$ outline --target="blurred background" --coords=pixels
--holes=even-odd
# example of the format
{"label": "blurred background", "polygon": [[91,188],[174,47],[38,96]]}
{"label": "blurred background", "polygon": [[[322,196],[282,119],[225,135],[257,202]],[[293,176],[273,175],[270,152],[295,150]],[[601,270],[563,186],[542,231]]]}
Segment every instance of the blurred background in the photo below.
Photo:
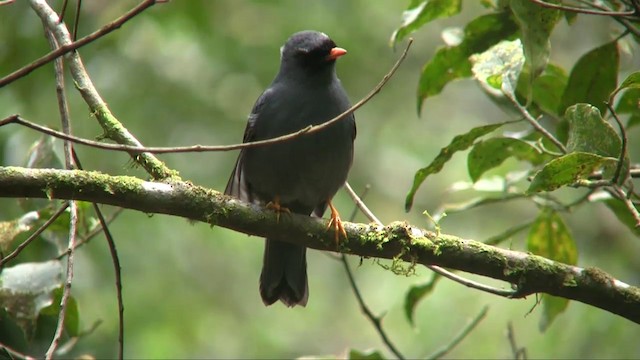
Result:
{"label": "blurred background", "polygon": [[[245,0],[175,1],[154,6],[118,30],[80,50],[91,78],[117,118],[147,146],[212,145],[240,143],[250,108],[278,70],[280,45],[295,31],[311,29],[325,32],[349,53],[338,61],[337,70],[353,102],[363,97],[377,84],[399,56],[403,44],[393,51],[388,40],[400,23],[407,1],[332,0],[318,1],[249,1]],[[111,226],[121,258],[125,307],[125,356],[131,358],[285,358],[309,355],[342,355],[349,349],[378,349],[390,356],[371,324],[364,318],[349,286],[341,263],[327,253],[308,251],[310,298],[307,308],[264,307],[257,291],[263,248],[263,240],[200,223],[191,225],[185,219],[127,211]],[[439,175],[430,177],[418,193],[412,212],[404,212],[404,198],[411,185],[415,171],[427,165],[451,138],[475,126],[511,119],[489,100],[472,79],[454,82],[440,95],[426,100],[421,117],[416,112],[416,87],[421,68],[441,44],[441,30],[462,25],[486,11],[478,2],[464,2],[463,14],[427,25],[414,35],[415,45],[397,74],[376,97],[356,113],[358,127],[355,160],[348,180],[357,192],[371,186],[365,201],[384,223],[402,219],[423,227],[431,226],[423,211],[436,212],[443,204],[472,199],[473,192],[451,192],[452,183],[468,180],[465,155],[457,154]],[[509,300],[475,291],[445,280],[417,308],[415,326],[409,324],[403,314],[403,301],[409,286],[427,282],[433,274],[421,267],[413,277],[396,276],[370,259],[349,258],[364,298],[374,313],[385,314],[384,325],[394,343],[407,357],[425,357],[449,342],[484,305],[489,305],[488,315],[472,333],[447,356],[453,358],[511,358],[506,326],[511,322],[519,346],[525,347],[531,358],[640,358],[639,326],[614,315],[576,302],[543,334],[538,329],[542,308],[533,308],[537,299]],[[89,353],[101,358],[114,356],[117,342],[117,311],[113,271],[104,237],[98,237],[78,252],[73,294],[78,299],[82,327],[88,329],[97,321],[103,321],[91,335],[81,340],[73,354]],[[564,216],[578,242],[580,266],[597,266],[629,284],[640,284],[640,242],[602,206],[594,205]],[[23,0],[0,8],[0,74],[5,75],[49,51],[40,20]],[[52,68],[50,64],[0,90],[0,119],[15,113],[40,124],[60,129]],[[480,241],[536,216],[537,208],[529,201],[516,201],[452,215],[441,221],[442,231]],[[562,22],[554,32],[552,60],[568,70],[584,52],[609,40],[613,23],[604,18],[579,16],[573,27]],[[223,190],[237,157],[237,152],[161,155],[161,159],[194,184]],[[40,136],[32,131],[13,125],[0,128],[0,157],[2,165],[25,165],[28,149]],[[139,3],[138,1],[83,1],[78,36],[92,32]],[[144,172],[133,167],[128,155],[75,147],[85,169],[148,178]],[[102,132],[67,78],[74,134],[93,139]],[[14,199],[0,199],[0,220],[22,215]],[[623,73],[638,69],[637,48],[630,48],[622,57]],[[344,215],[355,207],[343,190],[334,201]],[[525,232],[501,246],[524,250]],[[522,164],[506,163],[499,171],[515,170]],[[492,280],[469,277],[503,287]],[[639,136],[637,126],[628,136]],[[360,214],[354,221],[367,222]],[[61,1],[51,2],[59,9]]]}

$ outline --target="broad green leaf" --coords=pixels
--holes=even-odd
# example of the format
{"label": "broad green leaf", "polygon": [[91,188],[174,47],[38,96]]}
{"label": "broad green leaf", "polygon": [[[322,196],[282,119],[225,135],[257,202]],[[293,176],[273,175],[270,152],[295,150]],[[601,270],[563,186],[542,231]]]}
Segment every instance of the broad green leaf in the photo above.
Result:
{"label": "broad green leaf", "polygon": [[[626,204],[624,204],[622,200],[615,198],[609,197],[603,201],[606,206],[615,214],[619,221],[628,227],[635,236],[640,237],[640,227],[637,227],[636,220],[631,213],[629,209]],[[640,210],[637,205],[635,209]]]}
{"label": "broad green leaf", "polygon": [[527,0],[510,0],[510,6],[521,31],[525,57],[530,66],[530,83],[542,73],[546,67],[548,62],[551,48],[549,38],[555,26],[561,18],[561,11],[544,7]]}
{"label": "broad green leaf", "polygon": [[443,167],[446,162],[450,160],[454,153],[465,150],[471,146],[475,140],[497,129],[506,124],[507,123],[497,123],[499,124],[494,124],[477,127],[464,134],[455,136],[450,144],[440,150],[440,152],[432,162],[427,166],[417,171],[414,177],[414,181],[411,189],[407,195],[405,203],[405,208],[407,212],[411,209],[416,191],[429,175],[439,172]]}
{"label": "broad green leaf", "polygon": [[[74,297],[70,297],[68,301],[65,316],[65,329],[69,336],[78,336],[79,332],[79,314],[77,302]],[[52,318],[56,323],[58,320],[63,292],[63,288],[61,287],[53,290],[53,302],[47,307],[42,309],[40,313],[41,316],[47,316]]]}
{"label": "broad green leaf", "polygon": [[431,293],[437,283],[441,278],[441,276],[434,273],[430,281],[422,284],[412,286],[407,293],[405,297],[404,305],[404,309],[405,315],[410,324],[413,326],[415,325],[414,321],[414,317],[415,309],[420,300],[421,300],[426,296]]}
{"label": "broad green leaf", "polygon": [[62,286],[62,273],[63,269],[60,261],[55,260],[41,263],[24,263],[4,269],[0,275],[0,304],[21,328],[29,339],[34,333],[36,322],[40,311],[53,304],[54,290]]}
{"label": "broad green leaf", "polygon": [[552,191],[558,188],[566,185],[570,185],[581,179],[585,178],[590,174],[599,169],[604,168],[608,171],[616,167],[617,162],[615,158],[605,157],[589,153],[579,152],[574,152],[552,160],[543,167],[534,177],[527,191],[530,194],[542,191]]}
{"label": "broad green leaf", "polygon": [[616,42],[612,41],[593,50],[582,56],[574,66],[571,72],[567,86],[562,97],[561,107],[559,113],[564,113],[567,108],[578,103],[587,103],[596,106],[602,114],[606,109],[605,102],[609,100],[609,96],[616,87],[619,65],[619,50]]}
{"label": "broad green leaf", "polygon": [[477,142],[470,151],[467,160],[468,172],[473,182],[477,181],[485,172],[498,166],[503,163],[506,159],[513,157],[519,160],[527,161],[533,164],[539,164],[543,158],[541,152],[529,143],[515,138],[496,137]]}
{"label": "broad green leaf", "polygon": [[609,123],[604,120],[596,107],[588,104],[577,104],[568,108],[565,114],[565,118],[569,124],[569,132],[566,147],[569,152],[585,152],[608,157],[618,158],[620,155],[622,141],[620,137]]}
{"label": "broad green leaf", "polygon": [[472,69],[474,76],[480,83],[482,87],[487,93],[493,97],[504,98],[503,91],[513,95],[512,89],[516,89],[517,81],[525,61],[520,40],[517,39],[513,41],[503,41],[493,46],[484,52],[470,56],[470,60],[473,64]]}
{"label": "broad green leaf", "polygon": [[518,94],[521,99],[525,99],[522,103],[526,102],[527,97],[531,96],[531,103],[536,106],[542,111],[548,114],[555,115],[559,117],[557,113],[568,79],[567,75],[563,69],[553,64],[548,64],[543,73],[534,80],[532,85],[527,81],[529,76],[529,70],[525,68],[522,72],[518,84]]}
{"label": "broad green leaf", "polygon": [[[560,215],[556,212],[548,208],[544,208],[532,225],[529,234],[527,244],[528,250],[537,255],[556,261],[571,265],[576,265],[578,258],[578,253],[575,241],[566,225]],[[542,304],[543,302],[544,312],[540,322],[540,330],[545,331],[559,314],[563,312],[568,305],[568,300],[547,295],[543,295]]]}
{"label": "broad green leaf", "polygon": [[417,92],[418,102],[418,112],[420,114],[424,100],[431,96],[438,94],[450,81],[471,76],[471,64],[469,58],[472,54],[482,52],[500,41],[512,38],[517,31],[517,27],[513,20],[507,12],[483,15],[469,22],[464,30],[464,39],[458,46],[450,47],[441,47],[429,62],[422,69]]}
{"label": "broad green leaf", "polygon": [[391,37],[391,44],[394,45],[405,38],[409,34],[415,31],[429,22],[439,18],[449,17],[458,14],[461,9],[461,0],[425,0],[423,1],[413,1],[410,6],[402,15],[402,23],[399,28],[394,31]]}
{"label": "broad green leaf", "polygon": [[615,109],[618,114],[629,114],[630,116],[627,122],[626,129],[627,131],[634,126],[640,124],[640,88],[633,88],[629,88],[629,89],[625,91],[618,101],[617,105]]}
{"label": "broad green leaf", "polygon": [[361,351],[352,349],[349,351],[348,358],[350,360],[383,360],[385,359],[382,354],[378,351],[377,350]]}
{"label": "broad green leaf", "polygon": [[640,87],[640,70],[629,75],[614,92],[614,94],[616,94],[621,91],[627,89],[639,89]]}

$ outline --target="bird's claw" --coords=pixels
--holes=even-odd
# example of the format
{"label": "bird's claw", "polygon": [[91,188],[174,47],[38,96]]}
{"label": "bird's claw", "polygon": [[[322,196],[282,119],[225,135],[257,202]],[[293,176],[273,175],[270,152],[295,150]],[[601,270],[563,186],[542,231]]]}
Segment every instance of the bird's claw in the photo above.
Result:
{"label": "bird's claw", "polygon": [[340,236],[341,234],[346,240],[347,234],[339,214],[337,210],[329,200],[328,206],[329,205],[331,212],[331,216],[329,220],[327,225],[327,229],[332,228],[334,232],[335,236],[336,248],[339,244]]}
{"label": "bird's claw", "polygon": [[276,196],[273,201],[271,201],[265,205],[265,207],[276,212],[276,219],[279,224],[280,214],[283,212],[289,214],[291,213],[289,209],[280,205],[279,197],[277,196]]}

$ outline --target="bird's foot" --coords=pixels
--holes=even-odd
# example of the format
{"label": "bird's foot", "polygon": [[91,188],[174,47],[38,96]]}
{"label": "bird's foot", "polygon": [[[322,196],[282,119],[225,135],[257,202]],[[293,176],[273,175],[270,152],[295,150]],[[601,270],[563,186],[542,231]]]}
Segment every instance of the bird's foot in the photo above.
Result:
{"label": "bird's foot", "polygon": [[280,215],[282,212],[289,214],[291,213],[289,209],[280,205],[280,201],[278,196],[276,196],[273,201],[270,201],[270,202],[266,204],[266,208],[270,209],[276,212],[276,218],[278,223],[279,223]]}
{"label": "bird's foot", "polygon": [[336,208],[332,204],[329,200],[328,204],[331,211],[331,216],[327,225],[327,229],[331,228],[334,230],[335,236],[336,248],[338,246],[341,234],[346,240],[347,234],[339,214]]}

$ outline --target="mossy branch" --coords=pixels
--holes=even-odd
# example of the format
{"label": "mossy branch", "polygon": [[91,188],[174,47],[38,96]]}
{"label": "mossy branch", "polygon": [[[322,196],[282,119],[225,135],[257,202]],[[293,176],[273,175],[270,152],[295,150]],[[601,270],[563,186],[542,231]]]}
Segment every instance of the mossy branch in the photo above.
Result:
{"label": "mossy branch", "polygon": [[299,215],[281,216],[278,223],[274,212],[255,205],[245,203],[216,191],[181,181],[151,182],[128,176],[111,176],[97,172],[11,167],[0,167],[0,198],[34,198],[71,199],[111,205],[144,212],[178,216],[208,223],[252,235],[275,237],[319,250],[338,251],[359,256],[403,260],[412,264],[435,265],[481,275],[508,282],[517,289],[513,298],[521,298],[536,293],[543,293],[579,301],[613,313],[640,324],[640,288],[625,284],[599,269],[571,266],[527,253],[503,249],[447,234],[439,234],[416,227],[404,222],[395,222],[386,226],[344,222],[348,236],[337,250],[333,232],[326,231],[326,221]]}

